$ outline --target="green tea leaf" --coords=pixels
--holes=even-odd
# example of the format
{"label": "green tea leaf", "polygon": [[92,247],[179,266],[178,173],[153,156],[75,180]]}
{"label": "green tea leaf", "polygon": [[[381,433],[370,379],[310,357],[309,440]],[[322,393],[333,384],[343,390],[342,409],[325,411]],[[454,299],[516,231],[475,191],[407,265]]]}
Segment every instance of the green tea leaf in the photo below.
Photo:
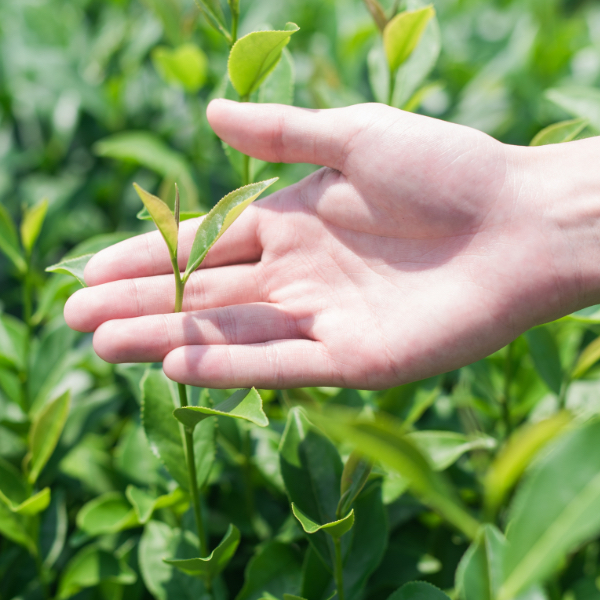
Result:
{"label": "green tea leaf", "polygon": [[394,72],[408,59],[417,46],[423,34],[428,23],[435,15],[435,11],[434,6],[430,5],[421,9],[403,12],[395,16],[386,26],[383,33],[384,46],[390,70]]}
{"label": "green tea leaf", "polygon": [[336,521],[324,524],[319,524],[312,520],[292,503],[292,511],[294,515],[299,522],[306,533],[313,534],[319,531],[323,531],[335,539],[339,539],[353,527],[354,523],[354,510],[352,510],[343,518]]}
{"label": "green tea leaf", "polygon": [[514,498],[509,513],[509,525],[507,531],[508,546],[505,558],[505,580],[497,600],[509,600],[532,585],[545,579],[567,554],[584,542],[597,536],[600,531],[600,514],[597,509],[600,498],[600,454],[596,451],[600,432],[600,422],[593,422],[585,426],[565,434],[553,444],[552,449],[536,462]]}
{"label": "green tea leaf", "polygon": [[413,582],[406,584],[387,598],[387,600],[449,600],[449,597],[436,587],[428,583],[422,582]]}
{"label": "green tea leaf", "polygon": [[126,585],[134,584],[137,578],[135,573],[123,560],[119,560],[112,554],[92,546],[87,546],[74,556],[64,569],[61,576],[57,596],[58,600],[64,600],[74,595],[83,589],[97,586],[103,582],[111,582]]}
{"label": "green tea leaf", "polygon": [[503,582],[503,561],[506,544],[506,540],[501,532],[494,525],[483,525],[478,535],[461,560],[456,572],[456,589],[461,600],[495,600]]}
{"label": "green tea leaf", "polygon": [[192,272],[201,264],[210,249],[227,229],[256,198],[279,178],[274,178],[269,180],[248,185],[234,191],[222,198],[205,217],[198,229],[191,250],[183,280],[187,281]]}
{"label": "green tea leaf", "polygon": [[588,120],[591,126],[593,126],[597,131],[600,130],[600,90],[592,87],[574,86],[565,86],[565,87],[549,89],[545,93],[546,98],[561,108],[575,117]]}
{"label": "green tea leaf", "polygon": [[600,338],[597,338],[585,348],[579,357],[575,365],[571,374],[571,379],[577,379],[583,376],[600,358]]}
{"label": "green tea leaf", "polygon": [[239,390],[213,408],[201,406],[191,406],[175,409],[174,416],[188,429],[193,430],[198,423],[212,416],[226,416],[248,421],[262,427],[267,426],[269,422],[262,408],[262,400],[255,388]]}
{"label": "green tea leaf", "polygon": [[407,434],[407,438],[411,440],[421,451],[424,455],[428,457],[434,470],[440,471],[446,469],[467,452],[478,449],[493,450],[496,446],[496,440],[488,436],[467,437],[463,434],[447,431],[418,431]]}
{"label": "green tea leaf", "polygon": [[168,494],[157,497],[153,496],[145,491],[130,484],[126,490],[126,496],[133,507],[138,521],[142,524],[148,523],[154,511],[159,509],[173,506],[188,500],[186,494],[179,488]]}
{"label": "green tea leaf", "polygon": [[167,83],[182,86],[188,93],[196,93],[206,81],[208,65],[208,60],[203,50],[193,43],[187,43],[174,49],[170,49],[163,46],[156,46],[152,52],[152,61],[157,71]]}
{"label": "green tea leaf", "polygon": [[63,489],[58,488],[52,495],[51,502],[44,514],[40,529],[39,543],[40,549],[40,555],[43,561],[43,565],[48,569],[52,568],[60,556],[63,550],[66,541],[68,528],[68,519],[65,494]]}
{"label": "green tea leaf", "polygon": [[532,425],[525,425],[515,432],[497,456],[486,474],[484,485],[486,507],[489,515],[494,514],[516,482],[541,449],[557,436],[564,431],[571,421],[570,415],[564,411],[550,418]]}
{"label": "green tea leaf", "polygon": [[139,523],[134,510],[124,497],[120,492],[109,492],[90,501],[82,507],[77,516],[77,524],[80,529],[92,536],[105,535],[103,534],[113,533],[137,526]]}
{"label": "green tea leaf", "polygon": [[150,214],[154,223],[161,233],[167,245],[171,259],[177,258],[178,236],[178,227],[173,214],[168,206],[159,198],[149,193],[134,182],[134,188]]}
{"label": "green tea leaf", "polygon": [[[318,523],[329,523],[336,520],[336,512],[340,497],[340,484],[343,465],[335,446],[312,426],[302,409],[296,407],[289,411],[279,450],[281,471],[289,498],[302,512]],[[334,563],[334,550],[332,540],[321,531],[309,537],[309,541],[322,560],[331,567]]]}
{"label": "green tea leaf", "polygon": [[153,453],[160,459],[176,482],[182,487],[187,490],[189,486],[184,449],[184,440],[182,427],[173,417],[173,411],[175,407],[175,396],[172,383],[166,377],[162,371],[149,368],[141,381],[142,397],[142,420],[145,433]]}
{"label": "green tea leaf", "polygon": [[29,472],[28,479],[31,484],[35,483],[40,473],[52,454],[59,440],[69,412],[71,402],[69,390],[45,405],[37,414],[33,420],[29,437]]}
{"label": "green tea leaf", "polygon": [[26,548],[30,554],[35,555],[36,551],[36,545],[29,532],[25,521],[22,516],[17,513],[12,512],[4,502],[0,501],[0,533],[7,538],[20,545]]}
{"label": "green tea leaf", "polygon": [[11,464],[0,457],[0,501],[4,502],[8,507],[12,510],[26,500],[28,496],[28,492],[26,484],[18,470]]}
{"label": "green tea leaf", "polygon": [[286,47],[282,52],[281,59],[275,68],[265,80],[259,89],[258,102],[263,103],[273,103],[289,105],[293,103],[295,75],[293,57]]}
{"label": "green tea leaf", "polygon": [[46,487],[40,491],[24,501],[18,506],[14,508],[14,512],[18,513],[25,516],[32,516],[42,512],[49,506],[51,499],[50,487]]}
{"label": "green tea leaf", "polygon": [[362,454],[391,468],[410,481],[410,487],[423,501],[439,511],[447,520],[472,539],[480,526],[462,505],[455,491],[444,477],[432,469],[428,461],[409,438],[401,434],[401,425],[388,418],[380,418],[370,421],[356,419],[352,412],[339,410],[326,415],[315,413],[312,417],[323,430],[336,439],[355,444],[357,448]]}
{"label": "green tea leaf", "polygon": [[139,546],[139,562],[141,574],[147,588],[157,600],[211,600],[205,592],[203,583],[198,579],[189,577],[163,561],[163,559],[174,555],[190,557],[197,555],[197,544],[189,533],[185,533],[178,529],[173,529],[163,522],[149,521],[146,525]]}
{"label": "green tea leaf", "polygon": [[44,199],[33,207],[27,209],[24,214],[20,229],[22,243],[26,253],[30,254],[34,245],[38,238],[48,209],[48,200]]}
{"label": "green tea leaf", "polygon": [[261,84],[276,66],[281,56],[282,51],[289,42],[292,34],[299,30],[298,26],[292,23],[287,23],[285,31],[259,31],[253,32],[239,39],[231,49],[228,62],[228,71],[231,82],[240,96],[244,99],[258,89]]}
{"label": "green tea leaf", "polygon": [[25,259],[22,254],[21,248],[19,247],[19,243],[15,226],[9,214],[3,205],[0,203],[0,251],[4,253],[7,258],[11,261],[20,273],[24,273],[27,268]]}
{"label": "green tea leaf", "polygon": [[219,0],[196,0],[196,3],[201,12],[205,15],[209,23],[220,33],[224,36],[229,43],[231,43],[231,36],[229,32],[226,28],[225,20]]}
{"label": "green tea leaf", "polygon": [[[204,211],[180,211],[180,222],[206,215],[207,213]],[[136,218],[143,221],[151,221],[152,217],[145,206],[136,214]]]}
{"label": "green tea leaf", "polygon": [[164,560],[165,563],[173,566],[184,573],[188,575],[202,579],[211,581],[224,570],[237,550],[240,540],[240,533],[238,528],[230,524],[224,538],[208,557],[202,558]]}
{"label": "green tea leaf", "polygon": [[569,142],[574,140],[588,126],[589,120],[580,118],[554,124],[547,127],[540,131],[533,139],[530,144],[531,147]]}
{"label": "green tea leaf", "polygon": [[337,516],[348,514],[354,501],[364,486],[372,470],[372,463],[366,459],[359,453],[355,451],[350,456],[346,462],[341,478],[340,501],[336,513]]}
{"label": "green tea leaf", "polygon": [[279,599],[288,590],[299,589],[301,576],[301,555],[299,550],[288,544],[273,540],[268,542],[263,546],[258,547],[256,553],[250,560],[245,570],[244,586],[234,600],[254,600],[267,597],[266,593]]}
{"label": "green tea leaf", "polygon": [[66,274],[75,277],[83,287],[87,287],[84,278],[84,271],[87,264],[94,255],[90,253],[73,258],[66,259],[56,264],[45,268],[46,272]]}
{"label": "green tea leaf", "polygon": [[537,327],[525,333],[525,337],[528,343],[531,355],[536,369],[551,391],[559,396],[564,376],[559,353],[556,341],[554,337],[547,327],[541,327]]}
{"label": "green tea leaf", "polygon": [[97,155],[122,160],[134,162],[158,173],[168,180],[176,181],[183,190],[182,205],[186,210],[191,210],[198,206],[198,192],[191,173],[191,168],[185,156],[169,147],[155,134],[145,131],[125,131],[113,135],[98,142],[94,145],[94,150]]}

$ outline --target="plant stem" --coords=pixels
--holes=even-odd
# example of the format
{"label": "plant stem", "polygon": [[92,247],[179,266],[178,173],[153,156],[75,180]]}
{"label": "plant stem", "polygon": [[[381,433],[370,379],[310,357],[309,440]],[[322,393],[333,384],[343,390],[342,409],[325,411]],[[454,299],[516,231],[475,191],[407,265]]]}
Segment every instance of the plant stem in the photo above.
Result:
{"label": "plant stem", "polygon": [[[202,557],[208,556],[208,548],[202,516],[199,491],[198,488],[195,464],[193,436],[193,432],[185,428],[185,441],[186,459],[190,488],[198,535]],[[186,385],[178,383],[178,389],[181,408],[188,406],[187,398]]]}
{"label": "plant stem", "polygon": [[[202,517],[202,513],[196,473],[193,435],[193,431],[185,428],[185,450],[189,484],[195,517],[197,530],[202,557],[208,556],[208,545]],[[182,279],[177,260],[177,255],[172,258],[172,264],[175,276],[176,294],[174,313],[180,313],[182,308],[185,284]],[[186,386],[178,382],[178,389],[180,404],[181,408],[188,406]],[[210,582],[207,582],[207,588],[210,588]]]}
{"label": "plant stem", "polygon": [[341,542],[340,538],[334,538],[335,556],[335,570],[334,574],[337,591],[339,600],[344,600],[343,573]]}
{"label": "plant stem", "polygon": [[390,69],[389,74],[389,85],[388,100],[387,105],[392,106],[396,82],[396,72]]}
{"label": "plant stem", "polygon": [[237,39],[238,30],[239,14],[239,5],[237,1],[230,3],[232,21],[231,28],[231,44],[232,46],[236,43]]}

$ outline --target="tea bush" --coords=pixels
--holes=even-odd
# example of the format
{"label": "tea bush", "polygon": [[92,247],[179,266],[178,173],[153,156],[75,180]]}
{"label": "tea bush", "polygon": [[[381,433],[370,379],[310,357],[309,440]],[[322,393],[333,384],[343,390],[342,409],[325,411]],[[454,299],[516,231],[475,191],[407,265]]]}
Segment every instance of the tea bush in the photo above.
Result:
{"label": "tea bush", "polygon": [[[269,164],[250,158],[220,143],[207,124],[204,110],[212,97],[326,108],[374,100],[480,129],[507,143],[542,145],[600,134],[600,8],[592,0],[436,0],[431,6],[422,1],[298,0],[278,3],[262,0],[82,0],[2,0],[0,18],[0,598],[296,599],[485,600],[590,600],[600,597],[600,456],[597,439],[600,435],[600,307],[592,307],[530,331],[488,358],[454,372],[380,392],[321,387],[285,390],[207,390],[172,384],[157,365],[107,365],[94,354],[90,336],[71,332],[62,319],[63,302],[82,284],[84,264],[100,249],[157,225],[172,256],[178,312],[187,278],[240,212],[266,190],[278,190],[312,172],[312,166]],[[209,212],[197,234],[187,269],[181,274],[176,257],[179,222]]]}

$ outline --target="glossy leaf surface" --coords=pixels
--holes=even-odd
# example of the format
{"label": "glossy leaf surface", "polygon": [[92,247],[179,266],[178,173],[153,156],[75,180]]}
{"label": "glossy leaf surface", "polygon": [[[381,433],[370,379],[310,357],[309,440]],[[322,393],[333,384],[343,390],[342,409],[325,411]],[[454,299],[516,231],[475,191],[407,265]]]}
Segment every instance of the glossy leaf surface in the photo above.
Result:
{"label": "glossy leaf surface", "polygon": [[410,56],[417,46],[423,34],[428,23],[435,15],[435,9],[430,5],[421,9],[403,12],[395,16],[386,26],[383,33],[383,41],[389,67],[391,71],[396,71]]}
{"label": "glossy leaf surface", "polygon": [[77,516],[77,524],[80,529],[92,536],[114,533],[138,525],[139,523],[134,510],[121,493],[117,492],[110,492],[92,500],[82,507]]}
{"label": "glossy leaf surface", "polygon": [[248,185],[234,191],[222,198],[205,217],[198,229],[190,253],[184,277],[186,281],[194,270],[201,264],[209,250],[225,231],[257,197],[278,179],[274,178],[265,181]]}
{"label": "glossy leaf surface", "polygon": [[59,440],[69,413],[71,403],[70,392],[68,391],[44,406],[34,418],[29,437],[29,449],[30,453],[28,478],[30,483],[34,483],[45,465],[51,456]]}
{"label": "glossy leaf surface", "polygon": [[298,26],[292,23],[288,23],[284,31],[259,31],[253,32],[239,39],[233,47],[230,53],[228,63],[228,73],[233,86],[241,97],[247,97],[255,91],[276,66],[281,56],[282,51],[294,33],[299,30]]}

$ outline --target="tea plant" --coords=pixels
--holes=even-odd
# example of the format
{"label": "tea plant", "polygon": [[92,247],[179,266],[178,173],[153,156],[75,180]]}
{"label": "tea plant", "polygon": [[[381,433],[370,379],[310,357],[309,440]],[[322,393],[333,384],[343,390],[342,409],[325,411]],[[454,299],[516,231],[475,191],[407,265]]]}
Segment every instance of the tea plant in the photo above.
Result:
{"label": "tea plant", "polygon": [[[159,599],[184,598],[398,600],[587,600],[598,596],[598,406],[599,312],[597,306],[533,330],[490,357],[454,373],[380,392],[319,388],[283,390],[209,390],[172,384],[157,365],[107,365],[94,356],[89,338],[67,330],[61,316],[63,301],[84,280],[83,269],[94,253],[139,231],[135,194],[121,193],[134,179],[158,195],[138,190],[144,204],[139,223],[155,221],[172,258],[176,310],[181,310],[185,285],[212,245],[257,194],[299,180],[304,167],[269,165],[217,144],[204,121],[205,102],[216,96],[245,101],[292,103],[297,70],[296,100],[301,105],[325,108],[372,99],[479,127],[507,142],[537,145],[564,142],[598,134],[600,98],[593,72],[595,7],[563,8],[553,3],[447,3],[358,1],[275,3],[261,0],[199,3],[203,18],[186,2],[48,3],[0,2],[0,157],[0,250],[0,598]],[[204,214],[213,201],[237,185],[202,220],[186,270],[178,254],[178,222]],[[42,269],[74,245],[64,259],[47,278]],[[442,28],[445,52],[439,63]]]}

